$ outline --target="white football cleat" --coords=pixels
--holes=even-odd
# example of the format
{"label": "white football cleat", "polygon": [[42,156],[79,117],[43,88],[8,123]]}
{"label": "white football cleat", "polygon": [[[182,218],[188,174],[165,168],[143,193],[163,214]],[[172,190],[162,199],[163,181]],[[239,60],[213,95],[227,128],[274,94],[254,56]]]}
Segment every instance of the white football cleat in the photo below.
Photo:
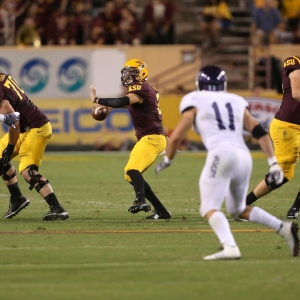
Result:
{"label": "white football cleat", "polygon": [[298,228],[298,224],[294,222],[283,222],[281,227],[278,231],[277,233],[283,237],[286,241],[290,250],[292,255],[294,256],[298,256],[299,252],[299,245]]}
{"label": "white football cleat", "polygon": [[204,257],[203,260],[222,260],[235,259],[239,259],[241,258],[241,254],[239,249],[238,246],[227,246],[225,245],[223,250],[214,254],[207,256]]}

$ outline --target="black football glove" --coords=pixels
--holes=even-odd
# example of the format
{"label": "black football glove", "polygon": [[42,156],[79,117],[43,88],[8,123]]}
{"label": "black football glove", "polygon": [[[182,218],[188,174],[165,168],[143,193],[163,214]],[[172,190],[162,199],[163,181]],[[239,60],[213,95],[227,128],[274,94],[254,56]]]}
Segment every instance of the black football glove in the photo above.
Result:
{"label": "black football glove", "polygon": [[168,160],[170,159],[166,156],[164,156],[163,161],[162,161],[156,166],[155,171],[155,172],[157,176],[159,172],[171,165],[171,160]]}
{"label": "black football glove", "polygon": [[11,159],[11,157],[13,153],[14,147],[16,146],[9,144],[7,146],[2,153],[2,164],[5,165],[9,163]]}
{"label": "black football glove", "polygon": [[16,122],[20,120],[20,113],[18,112],[12,112],[14,113],[5,114],[4,117],[4,123],[13,128],[16,129],[15,125],[13,124]]}

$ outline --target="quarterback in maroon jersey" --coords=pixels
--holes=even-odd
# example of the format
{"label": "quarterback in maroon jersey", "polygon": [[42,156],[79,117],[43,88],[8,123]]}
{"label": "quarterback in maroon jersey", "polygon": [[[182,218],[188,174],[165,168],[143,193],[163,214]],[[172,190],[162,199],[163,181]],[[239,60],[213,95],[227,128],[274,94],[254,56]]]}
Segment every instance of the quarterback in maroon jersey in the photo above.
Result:
{"label": "quarterback in maroon jersey", "polygon": [[[250,205],[263,196],[278,188],[283,184],[291,180],[294,176],[295,166],[299,159],[300,139],[300,56],[294,56],[284,59],[282,70],[282,84],[283,92],[282,103],[278,111],[275,115],[270,125],[270,135],[274,144],[275,154],[279,164],[284,172],[284,180],[282,184],[277,185],[273,182],[269,185],[265,179],[257,185],[253,191],[248,194],[247,199],[247,204]],[[292,206],[287,213],[287,219],[298,219],[298,217],[300,206],[300,189]],[[265,178],[268,179],[268,173]]]}
{"label": "quarterback in maroon jersey", "polygon": [[137,213],[141,211],[147,212],[151,210],[151,206],[146,201],[147,198],[154,208],[154,213],[145,219],[170,219],[171,215],[166,209],[154,193],[149,185],[144,179],[142,173],[147,170],[155,160],[157,156],[165,150],[167,142],[165,132],[162,125],[162,116],[159,103],[159,93],[154,87],[146,82],[148,75],[148,69],[145,63],[138,59],[132,59],[126,62],[121,72],[121,83],[126,87],[127,95],[119,98],[97,98],[95,89],[91,85],[90,90],[92,102],[115,108],[127,107],[130,113],[135,130],[137,139],[138,140],[131,152],[129,159],[124,169],[125,175],[125,180],[131,183],[135,191],[136,196],[133,205],[127,210],[132,213]]}
{"label": "quarterback in maroon jersey", "polygon": [[10,193],[10,200],[9,209],[2,218],[11,218],[16,215],[31,202],[21,192],[18,183],[14,166],[10,163],[11,159],[18,155],[20,159],[19,168],[19,172],[30,186],[30,190],[34,189],[43,197],[50,207],[50,211],[43,216],[43,221],[61,220],[65,220],[69,217],[68,212],[63,209],[55,195],[49,181],[39,173],[39,169],[46,146],[51,137],[52,131],[52,127],[48,119],[28,97],[12,76],[6,74],[0,73],[0,112],[7,113],[11,113],[16,112],[20,113],[20,120],[15,125],[15,129],[9,127],[8,133],[3,136],[0,140],[0,153],[2,153],[0,163],[0,173]]}

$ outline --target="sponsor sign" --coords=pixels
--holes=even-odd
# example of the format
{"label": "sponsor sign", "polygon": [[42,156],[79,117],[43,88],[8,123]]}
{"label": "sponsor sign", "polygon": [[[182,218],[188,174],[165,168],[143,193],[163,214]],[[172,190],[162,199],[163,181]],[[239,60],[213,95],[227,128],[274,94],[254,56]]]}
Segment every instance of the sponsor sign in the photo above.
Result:
{"label": "sponsor sign", "polygon": [[249,109],[251,113],[264,128],[267,131],[269,131],[269,126],[274,116],[279,109],[282,102],[277,99],[264,97],[251,96],[247,96],[245,97],[244,97],[249,104]]}
{"label": "sponsor sign", "polygon": [[100,95],[105,96],[112,96],[123,92],[120,80],[120,71],[126,60],[126,55],[125,51],[114,49],[92,49],[76,48],[52,49],[47,47],[39,49],[23,49],[15,48],[8,51],[5,49],[0,49],[0,72],[7,73],[14,77],[30,98],[81,98],[89,95],[89,86],[92,84]]}

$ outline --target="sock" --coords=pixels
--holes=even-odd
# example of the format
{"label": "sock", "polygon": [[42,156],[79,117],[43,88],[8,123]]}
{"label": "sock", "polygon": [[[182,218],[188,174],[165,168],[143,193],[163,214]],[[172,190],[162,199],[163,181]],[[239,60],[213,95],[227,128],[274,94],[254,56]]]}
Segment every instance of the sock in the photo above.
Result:
{"label": "sock", "polygon": [[253,203],[258,199],[255,195],[253,191],[251,192],[247,195],[246,202],[247,205],[251,205]]}
{"label": "sock", "polygon": [[44,198],[50,207],[52,206],[56,206],[60,205],[56,196],[54,193],[50,193],[49,195]]}
{"label": "sock", "polygon": [[7,186],[7,187],[12,197],[13,196],[21,196],[22,194],[19,187],[18,182],[15,183]]}
{"label": "sock", "polygon": [[154,193],[151,188],[149,184],[144,180],[145,194],[145,196],[153,206],[156,211],[162,211],[166,210],[162,203],[160,201]]}
{"label": "sock", "polygon": [[300,207],[300,193],[299,191],[294,202],[293,206],[291,206],[297,208],[298,211]]}
{"label": "sock", "polygon": [[224,214],[220,211],[215,211],[211,216],[208,221],[212,229],[213,229],[219,240],[222,245],[232,246],[236,246],[236,243],[232,233],[230,229],[229,223],[227,219]]}
{"label": "sock", "polygon": [[258,207],[253,207],[249,215],[249,221],[254,222],[259,224],[264,225],[277,231],[280,229],[282,222],[282,221],[262,209]]}
{"label": "sock", "polygon": [[145,200],[145,193],[144,180],[142,174],[137,170],[129,170],[128,172],[127,170],[127,175],[131,178],[132,182],[131,183],[133,186],[136,194],[136,198],[140,199],[141,200]]}

